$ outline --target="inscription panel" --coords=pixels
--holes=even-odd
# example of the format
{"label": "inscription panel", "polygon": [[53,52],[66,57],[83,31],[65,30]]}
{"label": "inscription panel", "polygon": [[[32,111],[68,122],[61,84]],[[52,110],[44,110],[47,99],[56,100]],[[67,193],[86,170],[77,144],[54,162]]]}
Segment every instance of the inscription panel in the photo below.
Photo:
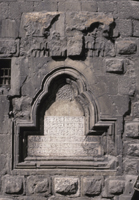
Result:
{"label": "inscription panel", "polygon": [[93,156],[93,151],[95,155],[101,155],[101,151],[99,138],[98,137],[94,140],[86,141],[85,130],[85,119],[83,116],[79,117],[65,116],[45,116],[44,121],[44,135],[42,136],[28,136],[28,156],[36,156],[57,157],[76,157],[78,156],[83,157],[88,155],[88,152],[90,152],[86,146],[90,146],[91,150],[92,149],[91,153]]}

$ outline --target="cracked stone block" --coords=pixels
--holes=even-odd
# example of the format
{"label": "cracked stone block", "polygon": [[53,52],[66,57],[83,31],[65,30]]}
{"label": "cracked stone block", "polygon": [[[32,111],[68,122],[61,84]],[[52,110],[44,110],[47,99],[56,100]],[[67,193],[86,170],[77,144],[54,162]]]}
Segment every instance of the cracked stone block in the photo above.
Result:
{"label": "cracked stone block", "polygon": [[72,37],[70,37],[68,38],[67,47],[67,55],[70,56],[77,56],[81,55],[83,47],[83,37],[79,35],[76,36]]}
{"label": "cracked stone block", "polygon": [[115,194],[113,195],[122,194],[125,186],[125,182],[122,180],[109,180],[108,185],[109,183],[109,189],[108,189],[110,194]]}
{"label": "cracked stone block", "polygon": [[2,185],[4,193],[9,194],[19,194],[23,193],[23,177],[13,176],[11,176],[7,175],[9,176],[4,176],[2,179]]}
{"label": "cracked stone block", "polygon": [[29,176],[27,179],[27,193],[30,194],[36,194],[40,195],[40,194],[45,196],[49,194],[50,190],[49,187],[50,189],[49,185],[49,181],[47,177],[46,179],[44,176]]}
{"label": "cracked stone block", "polygon": [[131,122],[132,123],[126,123],[125,128],[125,133],[126,137],[129,137],[134,138],[139,137],[139,123],[135,123]]}
{"label": "cracked stone block", "polygon": [[87,178],[83,178],[83,194],[87,196],[92,196],[99,195],[101,193],[102,185],[102,177],[85,177]]}
{"label": "cracked stone block", "polygon": [[135,41],[127,40],[121,40],[116,42],[117,52],[118,54],[125,55],[135,54],[137,50],[137,45]]}
{"label": "cracked stone block", "polygon": [[79,179],[74,177],[56,177],[54,180],[54,186],[55,194],[57,195],[74,196],[78,196],[79,194]]}
{"label": "cracked stone block", "polygon": [[122,73],[124,70],[124,60],[122,59],[115,59],[111,58],[113,59],[106,59],[105,61],[106,67],[106,71],[109,72],[116,72],[119,73],[117,72]]}

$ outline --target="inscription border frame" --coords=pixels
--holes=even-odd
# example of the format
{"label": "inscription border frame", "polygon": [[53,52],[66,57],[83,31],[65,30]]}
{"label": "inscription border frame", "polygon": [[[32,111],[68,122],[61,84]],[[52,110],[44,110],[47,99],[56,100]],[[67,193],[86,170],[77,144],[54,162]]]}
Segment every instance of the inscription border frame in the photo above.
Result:
{"label": "inscription border frame", "polygon": [[[82,74],[73,68],[63,66],[54,71],[47,75],[43,81],[42,80],[42,85],[40,91],[36,95],[33,100],[32,104],[31,117],[31,121],[18,121],[14,124],[13,137],[13,154],[12,152],[13,158],[13,163],[12,168],[15,169],[52,169],[56,168],[65,169],[106,169],[106,170],[111,169],[111,170],[115,169],[115,160],[108,160],[108,158],[104,159],[95,159],[91,162],[90,160],[78,162],[78,160],[74,161],[68,160],[62,161],[64,160],[56,160],[50,161],[50,159],[44,159],[40,161],[35,157],[34,161],[30,159],[26,159],[22,160],[20,156],[20,149],[24,150],[23,146],[20,146],[20,141],[24,139],[23,135],[27,132],[25,131],[34,130],[34,133],[38,131],[35,130],[38,129],[37,116],[37,112],[42,100],[48,92],[48,88],[54,78],[63,74],[70,76],[72,81],[74,80],[77,84],[79,91],[77,98],[84,107],[88,105],[87,109],[89,114],[87,114],[88,119],[89,123],[87,129],[88,134],[97,134],[97,129],[103,131],[107,128],[107,134],[111,135],[114,140],[115,145],[115,141],[116,127],[115,129],[116,120],[115,118],[99,119],[98,112],[98,107],[94,98],[88,88],[86,79],[84,78]],[[93,133],[92,129],[94,129],[94,133]]]}

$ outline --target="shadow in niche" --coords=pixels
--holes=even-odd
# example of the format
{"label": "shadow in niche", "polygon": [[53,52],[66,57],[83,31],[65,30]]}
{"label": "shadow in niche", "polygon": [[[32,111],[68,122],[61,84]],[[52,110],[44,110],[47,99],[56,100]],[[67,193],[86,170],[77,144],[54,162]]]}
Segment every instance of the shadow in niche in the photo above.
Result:
{"label": "shadow in niche", "polygon": [[135,189],[135,191],[132,198],[130,199],[133,200],[139,200],[139,191],[136,191]]}

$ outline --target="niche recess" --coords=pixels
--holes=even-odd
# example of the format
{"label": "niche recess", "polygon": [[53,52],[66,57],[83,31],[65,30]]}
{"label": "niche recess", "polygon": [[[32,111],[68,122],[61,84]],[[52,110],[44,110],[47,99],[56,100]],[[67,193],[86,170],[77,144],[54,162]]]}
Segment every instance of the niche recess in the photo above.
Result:
{"label": "niche recess", "polygon": [[109,158],[109,152],[108,147],[110,142],[112,148],[115,149],[114,143],[115,137],[115,120],[100,120],[98,114],[98,107],[94,98],[88,88],[87,81],[81,73],[70,67],[64,68],[61,67],[45,77],[40,90],[36,95],[32,103],[31,120],[29,121],[17,121],[14,130],[14,168],[84,168],[107,169],[112,167],[115,160]]}

